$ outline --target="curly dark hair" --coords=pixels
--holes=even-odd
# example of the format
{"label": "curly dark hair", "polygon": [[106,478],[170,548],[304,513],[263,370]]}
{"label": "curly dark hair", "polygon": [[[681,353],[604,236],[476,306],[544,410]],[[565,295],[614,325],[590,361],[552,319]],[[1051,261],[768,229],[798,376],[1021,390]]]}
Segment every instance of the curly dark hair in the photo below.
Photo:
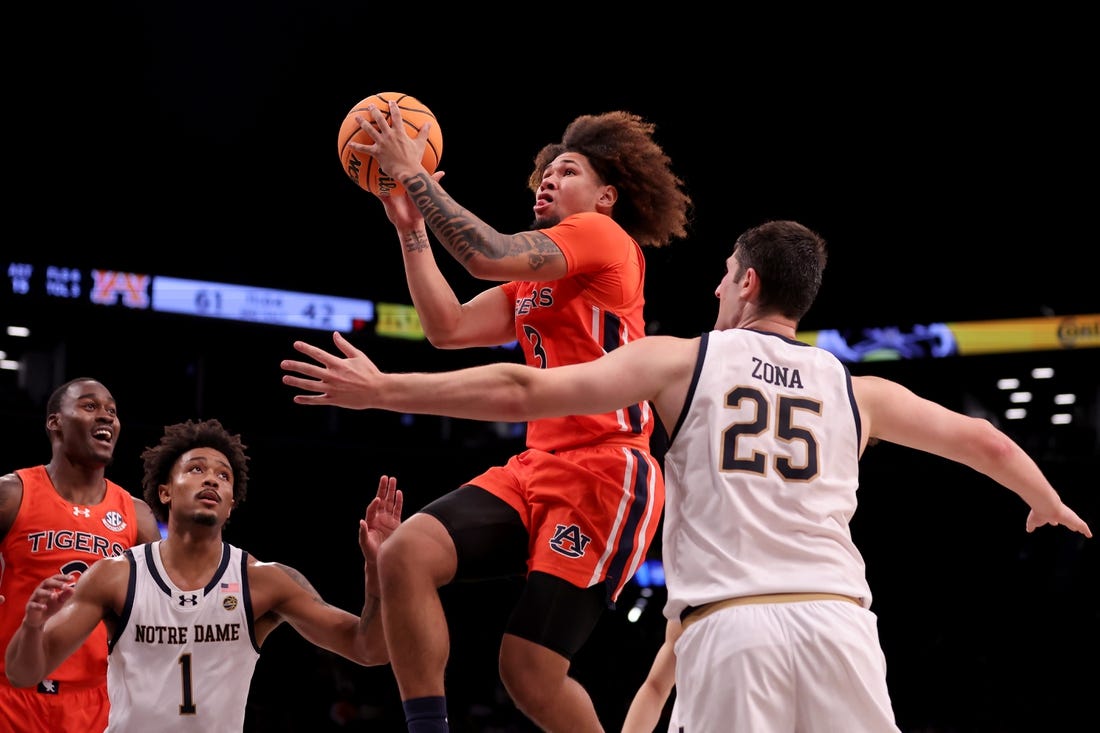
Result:
{"label": "curly dark hair", "polygon": [[163,435],[157,445],[145,449],[141,455],[145,470],[142,484],[144,488],[144,498],[158,519],[166,522],[168,518],[168,507],[159,500],[159,486],[168,482],[172,468],[181,455],[194,448],[207,447],[217,450],[225,455],[232,469],[234,478],[234,502],[238,507],[246,498],[248,478],[248,456],[239,434],[230,434],[216,418],[199,422],[190,420],[165,427]]}
{"label": "curly dark hair", "polygon": [[564,152],[575,152],[584,155],[603,182],[616,187],[619,197],[612,210],[612,218],[641,245],[659,247],[669,244],[673,238],[685,238],[692,204],[691,198],[683,189],[683,181],[671,171],[669,157],[652,137],[656,126],[635,114],[624,111],[614,111],[601,114],[579,116],[568,125],[560,142],[548,144],[534,158],[535,167],[528,180],[530,191],[537,192],[547,165]]}

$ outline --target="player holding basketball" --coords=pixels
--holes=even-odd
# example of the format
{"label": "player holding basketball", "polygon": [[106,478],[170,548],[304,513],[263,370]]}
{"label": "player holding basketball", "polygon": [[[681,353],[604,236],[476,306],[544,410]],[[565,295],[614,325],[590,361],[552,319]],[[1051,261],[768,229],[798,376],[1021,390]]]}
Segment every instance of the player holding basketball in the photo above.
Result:
{"label": "player holding basketball", "polygon": [[[99,380],[78,377],[56,388],[47,401],[45,427],[51,443],[51,458],[49,464],[19,469],[0,477],[0,599],[0,652],[5,648],[22,621],[24,606],[42,578],[61,572],[79,578],[95,561],[118,554],[137,543],[160,539],[159,529],[148,505],[105,477],[106,467],[111,463],[121,428],[115,397]],[[22,731],[48,733],[60,730],[104,730],[108,717],[106,630],[100,624],[67,661],[28,689],[13,688],[6,675],[0,674],[0,718]]]}
{"label": "player holding basketball", "polygon": [[[412,515],[387,543],[381,559],[382,611],[391,661],[412,733],[447,731],[444,677],[450,643],[437,589],[451,582],[516,575],[528,577],[522,595],[508,622],[499,655],[500,677],[519,710],[544,729],[580,733],[603,730],[589,695],[568,673],[572,658],[643,559],[657,529],[664,499],[663,479],[649,446],[653,426],[649,406],[642,401],[594,414],[536,420],[527,425],[527,451],[475,477]],[[505,344],[519,339],[527,364],[541,368],[588,361],[646,335],[643,319],[645,261],[640,245],[660,246],[685,235],[691,201],[653,137],[654,125],[624,111],[578,117],[568,125],[561,141],[547,145],[537,154],[528,184],[535,196],[533,230],[501,234],[454,201],[422,164],[426,130],[415,140],[404,133],[398,105],[390,103],[391,128],[379,110],[372,111],[374,145],[355,144],[405,187],[406,195],[381,199],[401,243],[408,288],[426,335],[434,346],[447,349]],[[499,282],[461,304],[434,260],[424,220],[445,248],[476,278]]]}
{"label": "player holding basketball", "polygon": [[434,374],[385,374],[337,332],[334,338],[345,359],[298,341],[294,347],[320,363],[284,362],[283,367],[309,378],[283,377],[288,385],[319,393],[295,398],[300,402],[491,420],[539,419],[581,410],[602,411],[651,399],[671,438],[664,462],[668,493],[663,542],[668,599],[664,615],[683,620],[676,646],[676,715],[684,731],[897,732],[865,567],[848,526],[856,507],[860,456],[872,438],[908,446],[969,466],[1015,492],[1030,507],[1025,530],[1059,524],[1091,538],[1089,525],[1063,503],[1035,462],[1013,441],[987,420],[966,416],[918,396],[896,382],[872,376],[854,377],[832,353],[795,341],[798,323],[816,298],[826,260],[825,240],[797,222],[774,220],[739,236],[716,293],[719,303],[715,330],[692,339],[650,335],[587,363],[540,371],[520,364],[497,364]]}
{"label": "player holding basketball", "polygon": [[278,563],[263,563],[222,539],[222,531],[233,509],[245,501],[248,478],[248,457],[239,435],[230,434],[216,419],[167,425],[159,444],[143,451],[145,499],[168,524],[167,538],[130,549],[121,556],[97,562],[74,587],[71,574],[56,574],[42,580],[25,605],[23,620],[6,651],[7,674],[16,686],[31,685],[59,664],[104,622],[110,639],[108,682],[111,707],[108,731],[242,731],[249,687],[262,644],[271,632],[286,621],[312,643],[366,666],[388,661],[379,621],[375,570],[378,548],[399,524],[403,498],[395,479],[383,476],[359,526],[359,543],[364,556],[365,603],[360,617],[328,604],[298,571]]}

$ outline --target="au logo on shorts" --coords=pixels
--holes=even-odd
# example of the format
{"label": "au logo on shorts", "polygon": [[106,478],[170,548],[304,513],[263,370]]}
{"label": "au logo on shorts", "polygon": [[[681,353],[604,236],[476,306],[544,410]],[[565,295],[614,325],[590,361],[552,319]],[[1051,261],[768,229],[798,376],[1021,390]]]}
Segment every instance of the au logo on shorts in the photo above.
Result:
{"label": "au logo on shorts", "polygon": [[568,557],[578,558],[584,555],[586,548],[592,538],[583,534],[576,524],[567,526],[558,524],[554,535],[549,542],[551,549]]}

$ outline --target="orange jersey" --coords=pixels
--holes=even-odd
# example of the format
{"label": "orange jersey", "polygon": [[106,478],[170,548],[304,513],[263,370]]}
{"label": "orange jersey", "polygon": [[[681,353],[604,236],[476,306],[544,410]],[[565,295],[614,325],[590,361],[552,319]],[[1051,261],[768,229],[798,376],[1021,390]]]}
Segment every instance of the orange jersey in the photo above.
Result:
{"label": "orange jersey", "polygon": [[[545,368],[591,361],[621,345],[646,335],[643,317],[645,262],[640,246],[610,217],[592,211],[569,216],[556,226],[541,230],[557,244],[567,260],[567,276],[549,282],[513,281],[500,286],[514,302],[516,334],[527,364]],[[653,425],[648,403],[641,403],[609,413],[537,419],[527,424],[527,447],[550,451],[597,444],[629,445],[648,451]]]}
{"label": "orange jersey", "polygon": [[[95,506],[75,505],[58,495],[44,465],[15,471],[23,483],[22,501],[12,526],[0,544],[0,593],[6,597],[6,602],[0,605],[0,641],[5,645],[22,622],[28,598],[41,581],[57,573],[73,573],[78,577],[99,559],[120,554],[136,542],[138,530],[133,497],[120,486],[108,480],[103,501]],[[101,622],[79,649],[49,675],[62,695],[67,689],[106,685],[107,639],[105,627]],[[0,654],[0,686],[11,688],[4,671],[4,658]]]}

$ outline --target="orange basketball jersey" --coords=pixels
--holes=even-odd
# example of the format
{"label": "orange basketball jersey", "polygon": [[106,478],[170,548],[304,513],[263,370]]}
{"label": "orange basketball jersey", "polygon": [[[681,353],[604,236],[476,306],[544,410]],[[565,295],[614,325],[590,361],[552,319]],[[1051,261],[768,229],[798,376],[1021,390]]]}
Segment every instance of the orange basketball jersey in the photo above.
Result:
{"label": "orange basketball jersey", "polygon": [[[516,336],[528,365],[546,368],[591,361],[621,345],[644,336],[643,295],[645,260],[640,247],[612,218],[590,211],[569,216],[556,226],[541,230],[559,246],[567,261],[566,277],[549,282],[513,281],[502,286],[515,305]],[[550,451],[596,444],[628,445],[648,451],[653,425],[648,403],[641,403],[610,413],[537,419],[528,423],[527,447]]]}
{"label": "orange basketball jersey", "polygon": [[[120,554],[136,542],[137,526],[133,497],[120,486],[108,480],[103,501],[93,506],[75,505],[65,500],[57,493],[44,465],[15,471],[23,483],[22,501],[12,527],[0,544],[0,593],[6,597],[6,603],[0,605],[0,640],[8,641],[22,621],[28,599],[41,580],[58,573],[72,573],[78,578],[92,564],[99,559]],[[78,650],[51,673],[50,680],[57,682],[60,690],[106,684],[107,640],[105,626],[101,623]],[[4,658],[0,654],[0,685],[10,685],[4,673]]]}

